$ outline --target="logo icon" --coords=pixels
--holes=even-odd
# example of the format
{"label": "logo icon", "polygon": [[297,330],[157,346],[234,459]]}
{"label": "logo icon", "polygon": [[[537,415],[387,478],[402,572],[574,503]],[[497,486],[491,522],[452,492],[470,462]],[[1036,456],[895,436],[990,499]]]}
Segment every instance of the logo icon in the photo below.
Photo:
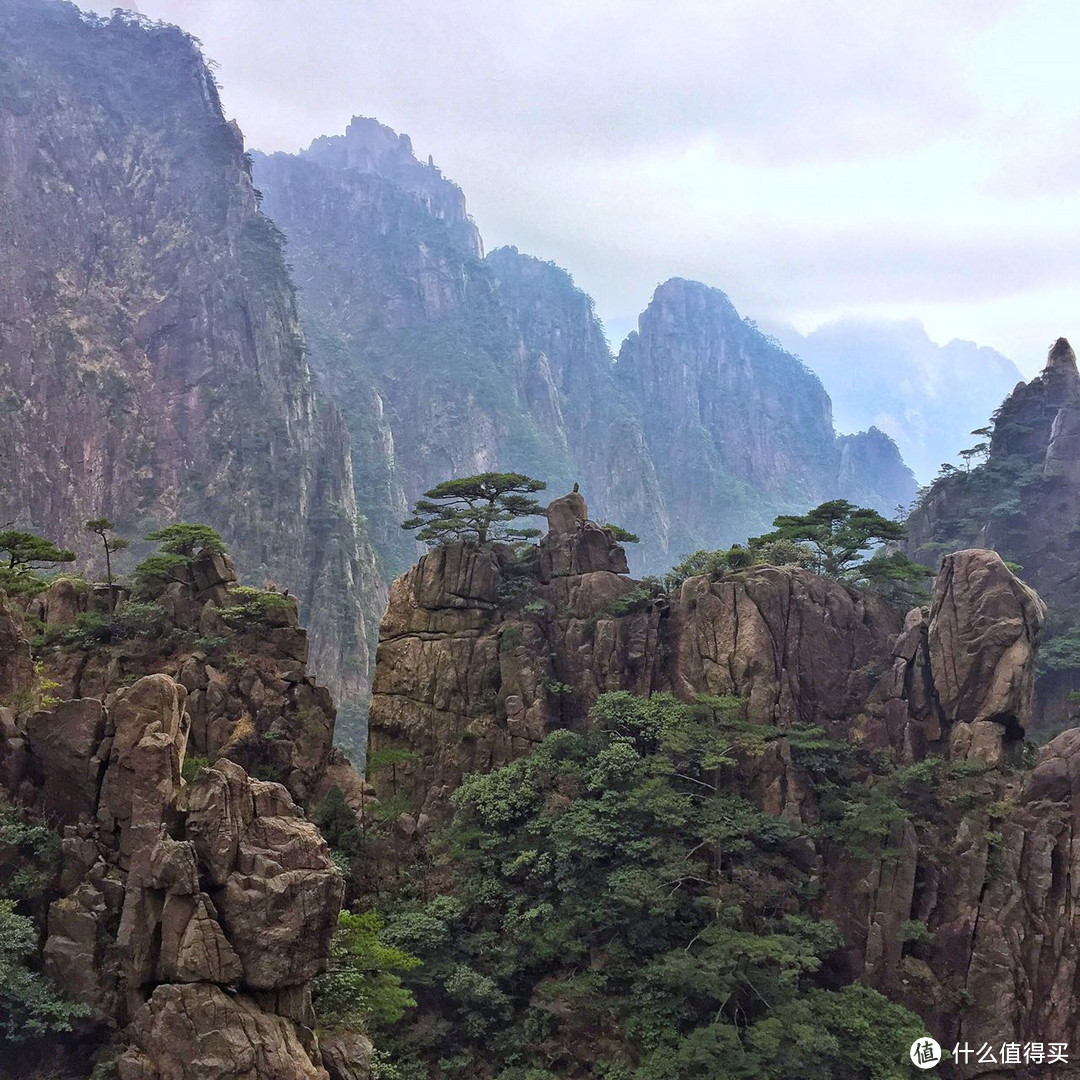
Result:
{"label": "logo icon", "polygon": [[924,1035],[912,1043],[910,1050],[910,1060],[918,1068],[924,1070],[933,1068],[942,1061],[940,1045],[932,1038]]}

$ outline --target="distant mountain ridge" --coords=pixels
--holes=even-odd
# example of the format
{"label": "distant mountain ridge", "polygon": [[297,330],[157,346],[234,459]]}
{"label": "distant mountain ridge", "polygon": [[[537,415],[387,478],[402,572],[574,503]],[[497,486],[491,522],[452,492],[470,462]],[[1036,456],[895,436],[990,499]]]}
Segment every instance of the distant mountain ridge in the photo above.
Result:
{"label": "distant mountain ridge", "polygon": [[890,436],[921,483],[929,483],[943,462],[958,462],[957,453],[976,442],[970,435],[1024,376],[1012,361],[996,350],[957,338],[941,346],[932,341],[920,321],[846,318],[822,325],[805,336],[786,324],[772,324],[768,328],[820,376],[832,399],[838,429],[851,432],[872,424]]}
{"label": "distant mountain ridge", "polygon": [[837,439],[828,396],[816,375],[740,316],[720,290],[675,278],[663,284],[614,358],[590,299],[563,269],[506,247],[486,255],[460,190],[433,164],[416,161],[409,139],[369,118],[354,118],[343,136],[319,138],[302,154],[252,155],[264,209],[287,236],[313,367],[350,424],[358,502],[389,574],[404,570],[416,552],[397,527],[404,510],[426,487],[452,476],[497,469],[527,472],[547,481],[553,495],[579,481],[601,519],[614,521],[642,536],[631,558],[638,572],[661,572],[690,550],[726,546],[767,529],[778,513],[803,511],[829,497],[848,497],[887,512],[914,496],[916,485],[892,442],[879,432]]}

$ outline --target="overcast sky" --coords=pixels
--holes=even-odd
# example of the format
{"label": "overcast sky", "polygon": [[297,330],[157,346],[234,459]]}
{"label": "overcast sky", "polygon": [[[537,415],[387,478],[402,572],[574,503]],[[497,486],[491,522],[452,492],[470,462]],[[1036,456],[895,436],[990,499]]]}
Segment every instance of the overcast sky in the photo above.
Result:
{"label": "overcast sky", "polygon": [[[1080,337],[1080,157],[1077,151],[1080,8],[1073,0],[888,0],[544,0],[140,0],[135,9],[189,29],[217,64],[227,114],[237,119],[253,149],[295,151],[319,135],[341,133],[352,114],[369,115],[411,136],[419,157],[428,155],[462,187],[488,248],[508,243],[565,266],[594,298],[615,342],[636,320],[658,282],[675,274],[724,288],[741,312],[757,319],[790,321],[804,331],[840,315],[918,317],[940,343],[957,336],[999,348],[1029,374],[1042,366],[1048,344],[1059,334]],[[114,4],[82,4],[103,14]]]}

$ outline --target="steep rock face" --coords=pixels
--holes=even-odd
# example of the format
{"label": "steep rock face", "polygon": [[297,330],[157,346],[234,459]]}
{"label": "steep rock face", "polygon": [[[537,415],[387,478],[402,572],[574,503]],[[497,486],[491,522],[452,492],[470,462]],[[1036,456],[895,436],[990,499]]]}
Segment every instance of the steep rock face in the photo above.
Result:
{"label": "steep rock face", "polygon": [[301,155],[255,155],[255,169],[267,211],[288,235],[315,369],[350,421],[358,499],[388,566],[397,572],[410,563],[415,550],[396,528],[408,504],[436,481],[489,469],[522,471],[546,480],[553,490],[578,480],[592,493],[597,521],[614,521],[640,535],[643,543],[629,554],[635,570],[661,572],[690,550],[723,546],[768,529],[776,512],[805,510],[827,497],[845,496],[887,511],[910,500],[916,487],[889,438],[877,432],[836,441],[827,396],[815,377],[739,317],[721,292],[676,279],[661,287],[615,364],[591,301],[562,269],[509,248],[496,249],[481,263],[458,190],[412,157],[409,142],[370,120],[354,120],[345,136],[317,141]]}
{"label": "steep rock face", "polygon": [[[287,234],[314,366],[326,391],[340,405],[348,419],[354,447],[353,464],[358,500],[371,525],[373,540],[392,571],[399,571],[413,560],[416,546],[398,527],[412,501],[437,482],[456,476],[510,469],[568,484],[574,479],[549,370],[529,356],[498,295],[494,278],[459,222],[432,213],[429,199],[410,182],[400,183],[401,162],[382,169],[383,158],[362,153],[363,167],[354,166],[349,146],[369,129],[353,125],[334,154],[319,141],[302,155],[255,156],[258,185],[265,194],[264,208]],[[413,161],[416,170],[436,175]]]}
{"label": "steep rock face", "polygon": [[313,142],[306,153],[307,158],[333,171],[345,171],[382,176],[419,199],[432,217],[448,224],[461,246],[479,258],[483,258],[483,245],[475,225],[467,214],[464,194],[458,186],[445,178],[431,160],[424,164],[415,158],[409,135],[397,133],[373,118],[353,117],[343,136],[322,136]]}
{"label": "steep rock face", "polygon": [[[988,547],[1020,566],[1023,577],[1045,598],[1049,609],[1048,638],[1074,636],[1080,626],[1080,584],[1075,565],[1075,530],[1080,513],[1080,379],[1073,350],[1063,338],[1051,348],[1044,371],[1029,383],[1018,385],[995,414],[987,461],[974,469],[939,478],[908,519],[906,547],[911,556],[934,566],[943,548],[966,545]],[[1050,730],[1061,729],[1073,712],[1066,695],[1080,686],[1080,671],[1068,656],[1054,658],[1052,651],[1047,654],[1051,667],[1040,676],[1038,692],[1040,723]]]}
{"label": "steep rock face", "polygon": [[[128,1080],[209,1080],[216,1077],[326,1078],[313,1028],[309,981],[323,970],[343,893],[343,881],[324,841],[283,785],[252,778],[238,763],[242,748],[234,741],[183,780],[185,757],[208,755],[205,732],[235,725],[229,693],[208,694],[158,670],[129,682],[125,674],[153,666],[154,650],[144,647],[137,655],[120,650],[111,671],[83,672],[101,696],[77,696],[36,711],[0,710],[0,797],[22,804],[62,832],[62,870],[49,907],[43,954],[45,971],[72,997],[90,1007],[89,1023],[99,1038],[116,1031],[117,1073]],[[271,682],[261,703],[272,711],[293,760],[283,772],[310,792],[330,755],[332,708],[324,728],[310,724],[308,747],[285,735],[293,705],[279,680],[277,701],[270,701]],[[156,658],[181,676],[214,669],[192,655],[173,657],[159,644]],[[0,597],[0,622],[11,626],[25,648],[23,615]],[[253,655],[248,703],[273,646]],[[241,633],[228,641],[234,657],[252,642]],[[31,669],[19,688],[32,700],[37,676]],[[62,667],[60,653],[46,658],[45,671]],[[308,684],[301,660],[298,686]]]}
{"label": "steep rock face", "polygon": [[697,283],[674,278],[658,288],[636,331],[622,344],[616,368],[617,377],[636,401],[661,488],[667,493],[675,551],[733,543],[768,530],[776,513],[804,510],[830,497],[875,498],[874,506],[882,510],[882,495],[890,509],[914,495],[914,480],[902,464],[894,444],[880,433],[870,442],[863,436],[839,446],[832,426],[831,403],[819,380],[799,361],[742,320],[724,293]]}
{"label": "steep rock face", "polygon": [[[602,690],[672,691],[687,701],[700,692],[744,697],[749,719],[779,731],[763,752],[741,763],[734,782],[764,810],[808,831],[807,856],[818,869],[821,889],[812,914],[835,922],[846,942],[832,962],[835,978],[872,985],[922,1014],[938,1039],[1017,1041],[1074,1037],[1080,1024],[1070,987],[1075,971],[1069,885],[1080,743],[1071,731],[1044,749],[1034,770],[1020,767],[1023,727],[1031,721],[1033,674],[1046,608],[993,551],[980,549],[955,552],[945,560],[930,604],[901,618],[875,600],[798,569],[758,567],[719,578],[688,578],[677,597],[634,600],[634,613],[614,615],[607,595],[626,602],[634,583],[595,565],[584,499],[577,493],[555,501],[537,559],[514,567],[506,552],[456,547],[434,550],[395,586],[380,642],[372,717],[373,750],[403,750],[374,778],[381,798],[402,797],[410,807],[398,824],[413,844],[448,807],[448,796],[466,772],[489,769],[524,752],[549,729],[586,725],[588,706]],[[884,755],[919,783],[944,759],[966,787],[943,793],[946,820],[901,817],[886,826],[875,851],[855,852],[814,829],[823,821],[822,792],[789,741],[815,730],[868,756]],[[527,619],[521,597],[541,597],[550,610],[555,586],[580,608]],[[564,682],[556,698],[529,695],[540,675]],[[506,581],[523,566],[532,588],[507,595]],[[905,944],[904,927],[924,925],[926,945]],[[858,782],[873,787],[881,775],[871,767]]]}
{"label": "steep rock face", "polygon": [[74,548],[92,564],[101,555],[81,526],[84,519],[106,515],[131,536],[176,519],[207,521],[219,529],[257,581],[269,576],[290,586],[303,602],[318,667],[341,695],[358,696],[367,684],[367,622],[383,606],[372,554],[358,531],[345,428],[314,395],[293,295],[276,230],[258,211],[240,131],[223,118],[216,86],[193,40],[179,30],[121,16],[103,21],[53,0],[13,0],[0,11],[0,49],[6,57],[0,97],[0,376],[6,389],[0,425],[0,472],[19,482],[0,486],[0,520],[17,519]]}
{"label": "steep rock face", "polygon": [[[634,586],[625,576],[625,556],[608,531],[587,520],[584,499],[576,494],[553,502],[548,513],[551,530],[531,563],[517,564],[511,548],[476,549],[460,543],[433,549],[391,587],[391,601],[382,625],[371,708],[370,751],[377,791],[385,797],[405,797],[417,815],[445,811],[445,800],[467,772],[487,771],[520,756],[554,728],[578,726],[600,693],[627,687],[643,694],[657,687],[660,610],[627,599]],[[410,755],[386,768],[377,764],[388,752],[404,748]]]}

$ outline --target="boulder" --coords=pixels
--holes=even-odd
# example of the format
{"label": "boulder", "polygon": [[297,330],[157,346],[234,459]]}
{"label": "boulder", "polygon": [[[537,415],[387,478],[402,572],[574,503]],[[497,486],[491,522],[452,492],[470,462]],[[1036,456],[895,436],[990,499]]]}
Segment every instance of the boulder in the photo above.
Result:
{"label": "boulder", "polygon": [[225,760],[199,774],[192,786],[185,832],[194,844],[204,876],[215,887],[211,894],[220,924],[242,963],[244,984],[257,990],[303,984],[323,970],[344,892],[344,882],[317,827],[303,819],[284,786],[251,780],[239,767]]}
{"label": "boulder", "polygon": [[372,1043],[367,1037],[357,1032],[347,1031],[329,1031],[320,1034],[320,1047],[323,1064],[329,1074],[331,1080],[370,1080],[371,1076]]}
{"label": "boulder", "polygon": [[629,573],[625,551],[617,542],[611,530],[588,520],[585,500],[580,493],[575,492],[551,502],[547,510],[549,530],[540,543],[540,579],[545,582],[562,577],[602,571],[617,574]]}
{"label": "boulder", "polygon": [[30,749],[42,779],[40,799],[43,810],[50,819],[71,825],[83,814],[92,815],[96,812],[99,789],[105,764],[97,754],[106,731],[106,714],[101,702],[93,698],[80,698],[59,703],[53,709],[36,712],[26,719],[26,731]]}
{"label": "boulder", "polygon": [[1045,618],[1045,606],[1037,595],[1010,572],[996,552],[972,548],[945,557],[936,581],[928,631],[929,657],[934,686],[946,721],[954,723],[997,722],[1005,727],[1007,738],[1015,740],[1030,723],[1035,654]]}
{"label": "boulder", "polygon": [[329,1080],[326,1070],[316,1063],[317,1049],[310,1033],[290,1019],[267,1012],[244,994],[227,994],[220,987],[205,983],[159,985],[134,1018],[127,1035],[132,1043],[116,1063],[118,1080]]}

